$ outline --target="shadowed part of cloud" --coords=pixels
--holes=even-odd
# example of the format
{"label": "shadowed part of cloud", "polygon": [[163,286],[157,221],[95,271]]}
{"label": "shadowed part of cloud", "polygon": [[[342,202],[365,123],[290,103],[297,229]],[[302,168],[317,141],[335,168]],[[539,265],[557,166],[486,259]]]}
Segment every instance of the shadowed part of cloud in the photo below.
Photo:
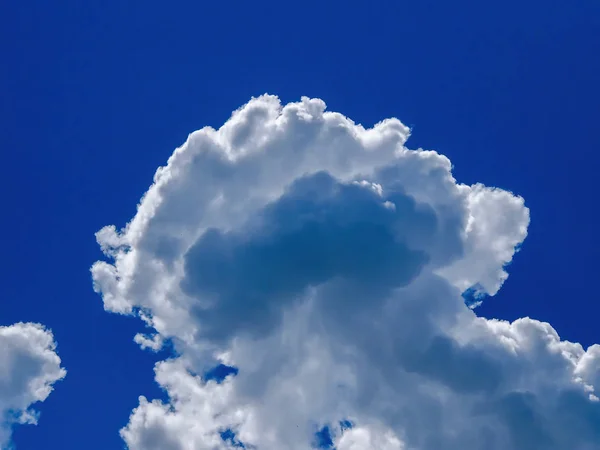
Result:
{"label": "shadowed part of cloud", "polygon": [[353,184],[341,184],[326,173],[319,173],[296,181],[282,198],[264,208],[245,234],[232,232],[224,233],[216,229],[208,230],[186,254],[186,276],[183,281],[184,288],[191,295],[198,298],[214,299],[214,304],[197,309],[198,317],[205,326],[202,332],[214,339],[223,339],[228,333],[242,329],[261,335],[267,332],[276,324],[279,312],[305,290],[335,279],[347,280],[361,289],[382,295],[390,289],[409,283],[429,259],[424,251],[410,249],[410,235],[418,233],[422,235],[435,233],[436,216],[426,208],[420,209],[414,200],[409,197],[396,195],[393,203],[364,186]]}

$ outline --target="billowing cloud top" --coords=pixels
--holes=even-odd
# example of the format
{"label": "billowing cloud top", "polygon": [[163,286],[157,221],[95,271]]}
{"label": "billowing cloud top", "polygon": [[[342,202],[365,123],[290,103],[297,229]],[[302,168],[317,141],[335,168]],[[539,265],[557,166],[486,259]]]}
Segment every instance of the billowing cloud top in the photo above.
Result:
{"label": "billowing cloud top", "polygon": [[0,326],[0,413],[2,417],[0,428],[0,449],[9,448],[11,431],[11,426],[16,423],[26,423],[35,424],[37,420],[37,413],[30,407],[37,402],[44,401],[52,391],[54,383],[66,376],[66,371],[60,366],[61,361],[56,352],[56,346],[52,333],[39,324],[25,323],[19,323],[9,326]]}
{"label": "billowing cloud top", "polygon": [[261,450],[335,448],[339,450],[600,449],[600,410],[595,388],[600,389],[600,349],[562,341],[550,325],[526,318],[511,323],[477,317],[460,296],[467,289],[494,296],[507,277],[504,268],[528,233],[529,213],[522,198],[500,189],[458,184],[451,174],[451,161],[436,152],[406,149],[409,129],[396,119],[384,120],[368,130],[338,113],[326,112],[323,100],[306,98],[283,107],[275,96],[261,96],[242,107],[218,130],[207,128],[194,132],[158,171],[134,218],[120,232],[112,225],[99,231],[96,238],[111,262],[97,262],[92,268],[94,284],[109,312],[139,315],[153,331],[135,338],[142,347],[158,350],[167,339],[173,343],[177,356],[156,365],[156,379],[169,395],[169,404],[142,398],[121,434],[131,450],[255,448]]}

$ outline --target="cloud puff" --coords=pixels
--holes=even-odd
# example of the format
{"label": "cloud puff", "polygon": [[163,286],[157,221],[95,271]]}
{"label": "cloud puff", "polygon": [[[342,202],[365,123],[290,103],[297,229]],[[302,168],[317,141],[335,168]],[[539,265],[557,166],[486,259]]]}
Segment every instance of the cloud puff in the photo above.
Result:
{"label": "cloud puff", "polygon": [[0,448],[5,448],[10,444],[11,426],[16,423],[36,424],[38,414],[30,407],[37,402],[44,401],[53,390],[53,384],[65,376],[66,372],[60,365],[61,361],[56,352],[56,345],[51,332],[39,324],[27,323],[18,323],[10,326],[0,326],[0,413],[2,417],[2,424],[0,428]]}
{"label": "cloud puff", "polygon": [[309,98],[283,106],[275,96],[261,96],[242,107],[218,130],[207,128],[194,132],[159,171],[126,228],[105,227],[96,236],[110,262],[96,262],[92,268],[94,285],[108,311],[139,316],[155,334],[135,338],[142,347],[158,350],[164,341],[172,342],[177,356],[156,365],[156,379],[169,395],[168,403],[142,398],[121,434],[131,450],[255,448],[259,450],[325,448],[344,450],[407,449],[594,449],[600,447],[600,351],[596,345],[585,350],[578,344],[562,341],[551,326],[525,317],[512,323],[478,317],[461,298],[465,290],[493,297],[507,278],[505,268],[526,236],[530,215],[521,197],[499,189],[458,184],[452,175],[450,160],[435,152],[405,148],[409,130],[396,119],[385,120],[367,129],[338,113],[326,112],[323,101]]}

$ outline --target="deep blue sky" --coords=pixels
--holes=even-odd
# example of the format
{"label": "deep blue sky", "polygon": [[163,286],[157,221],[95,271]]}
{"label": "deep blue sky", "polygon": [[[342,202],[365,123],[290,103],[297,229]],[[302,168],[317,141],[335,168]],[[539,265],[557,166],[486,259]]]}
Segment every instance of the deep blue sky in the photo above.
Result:
{"label": "deep blue sky", "polygon": [[89,267],[100,255],[93,233],[108,222],[122,226],[135,212],[135,204],[151,182],[154,171],[192,131],[204,125],[218,126],[251,96],[271,92],[287,103],[305,95],[323,98],[331,108],[367,125],[393,115],[415,129],[408,146],[433,148],[452,158],[458,181],[500,186],[524,196],[532,212],[530,234],[510,270],[511,276],[500,294],[480,308],[482,314],[511,320],[526,315],[551,322],[563,337],[587,345],[600,340],[598,321],[600,306],[594,286],[598,279],[600,240],[597,227],[600,99],[600,4],[597,0],[413,1],[366,2],[340,1],[179,2],[135,1],[4,1],[0,7],[0,128],[2,220],[0,224],[3,257],[0,261],[0,324],[38,320],[53,329],[68,376],[41,407],[42,416],[38,427],[20,427],[14,436],[18,449],[59,448],[66,450],[123,448],[117,430],[125,424],[139,394],[160,395],[152,380],[153,356],[140,351],[132,341],[139,322],[103,313],[101,299],[92,292]]}

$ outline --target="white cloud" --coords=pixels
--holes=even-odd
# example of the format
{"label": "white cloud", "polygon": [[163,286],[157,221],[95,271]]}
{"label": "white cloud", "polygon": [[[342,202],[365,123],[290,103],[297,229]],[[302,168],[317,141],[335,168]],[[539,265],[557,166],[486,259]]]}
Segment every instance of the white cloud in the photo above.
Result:
{"label": "white cloud", "polygon": [[159,334],[147,335],[139,333],[134,336],[134,341],[139,344],[142,349],[148,349],[156,352],[162,349],[164,343],[162,338]]}
{"label": "white cloud", "polygon": [[387,430],[375,429],[371,429],[364,427],[357,427],[340,434],[336,447],[340,450],[361,450],[368,449],[391,450],[404,450],[405,446],[393,433]]}
{"label": "white cloud", "polygon": [[[527,233],[529,214],[522,198],[498,189],[458,184],[452,176],[450,160],[436,152],[406,149],[409,130],[396,119],[388,119],[367,130],[339,113],[326,112],[322,100],[308,99],[282,106],[276,97],[262,96],[242,107],[218,130],[207,128],[194,132],[157,173],[133,220],[122,230],[106,226],[96,237],[111,262],[96,262],[91,272],[107,311],[138,315],[160,335],[135,338],[144,347],[159,348],[164,340],[172,340],[178,356],[156,366],[156,379],[170,396],[169,404],[141,399],[122,435],[130,449],[235,449],[240,441],[259,450],[308,449],[315,441],[315,432],[326,425],[338,450],[574,449],[581,450],[600,448],[600,407],[594,396],[600,391],[598,346],[585,351],[580,345],[562,341],[550,325],[526,318],[511,323],[481,318],[465,305],[460,293],[469,287],[494,296],[507,277],[504,268]],[[236,366],[240,373],[220,383],[203,380],[201,374],[219,362]],[[345,419],[355,424],[351,430],[338,426]]]}
{"label": "white cloud", "polygon": [[38,413],[31,407],[37,402],[44,401],[53,389],[53,384],[65,376],[66,372],[60,365],[61,361],[56,352],[56,345],[51,332],[39,324],[27,323],[19,323],[9,326],[0,326],[0,413],[2,417],[2,424],[0,428],[0,448],[5,448],[10,444],[11,426],[17,423],[23,423],[36,424]]}

